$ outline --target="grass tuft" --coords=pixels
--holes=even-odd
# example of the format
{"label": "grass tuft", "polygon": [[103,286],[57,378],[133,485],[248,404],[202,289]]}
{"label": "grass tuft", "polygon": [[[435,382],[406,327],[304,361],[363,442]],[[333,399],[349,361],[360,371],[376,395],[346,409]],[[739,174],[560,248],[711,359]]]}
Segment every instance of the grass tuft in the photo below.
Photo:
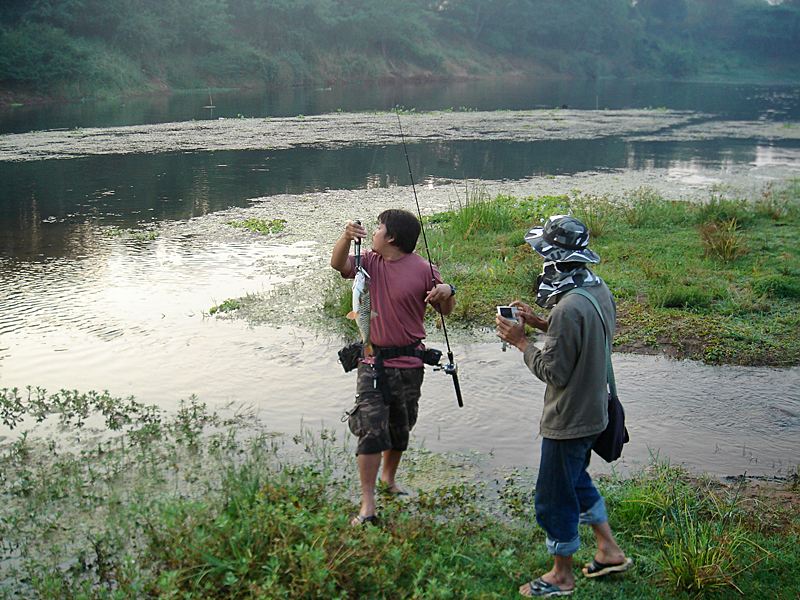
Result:
{"label": "grass tuft", "polygon": [[700,228],[700,233],[703,245],[707,256],[726,262],[731,262],[742,256],[747,252],[744,239],[740,232],[737,218],[733,217],[728,220],[705,222]]}

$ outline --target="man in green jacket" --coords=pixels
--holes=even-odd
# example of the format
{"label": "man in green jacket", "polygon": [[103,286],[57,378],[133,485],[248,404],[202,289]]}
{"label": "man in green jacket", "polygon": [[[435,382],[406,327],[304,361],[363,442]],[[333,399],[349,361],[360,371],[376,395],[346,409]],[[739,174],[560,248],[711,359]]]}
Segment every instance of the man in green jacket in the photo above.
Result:
{"label": "man in green jacket", "polygon": [[[543,270],[538,279],[536,305],[552,309],[547,320],[538,317],[527,304],[516,300],[519,322],[496,317],[498,336],[523,352],[524,361],[534,375],[547,384],[540,427],[542,450],[535,494],[536,520],[545,531],[548,552],[554,556],[554,567],[548,572],[519,588],[523,596],[553,597],[573,594],[575,585],[572,556],[580,546],[578,523],[592,526],[598,548],[593,561],[582,568],[583,574],[591,578],[627,570],[632,564],[616,543],[609,526],[604,500],[595,487],[587,471],[594,441],[607,425],[607,394],[606,343],[603,322],[590,300],[569,290],[582,288],[596,299],[612,337],[615,326],[615,307],[612,295],[604,282],[589,270],[587,265],[599,263],[599,256],[588,248],[589,229],[574,217],[559,215],[549,218],[543,227],[535,227],[524,238],[544,260]],[[538,348],[525,336],[525,323],[546,333],[543,349]]]}

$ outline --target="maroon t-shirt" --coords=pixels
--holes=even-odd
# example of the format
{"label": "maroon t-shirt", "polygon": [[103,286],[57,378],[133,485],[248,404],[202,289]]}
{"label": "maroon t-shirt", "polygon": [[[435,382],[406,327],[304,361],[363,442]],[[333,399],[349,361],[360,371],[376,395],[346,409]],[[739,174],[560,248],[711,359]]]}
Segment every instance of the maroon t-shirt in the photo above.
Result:
{"label": "maroon t-shirt", "polygon": [[[415,253],[410,253],[396,260],[386,260],[377,252],[369,251],[362,255],[361,264],[369,275],[370,294],[373,317],[370,324],[370,340],[374,345],[388,347],[400,347],[409,345],[426,337],[423,321],[427,304],[424,300],[427,294],[433,287],[430,263]],[[385,361],[384,365],[388,367],[409,368],[422,367],[421,359],[410,357],[400,357]],[[343,276],[353,279],[355,275],[355,259],[352,254],[349,258],[349,272]],[[443,283],[438,270],[434,266],[433,271],[436,284]]]}

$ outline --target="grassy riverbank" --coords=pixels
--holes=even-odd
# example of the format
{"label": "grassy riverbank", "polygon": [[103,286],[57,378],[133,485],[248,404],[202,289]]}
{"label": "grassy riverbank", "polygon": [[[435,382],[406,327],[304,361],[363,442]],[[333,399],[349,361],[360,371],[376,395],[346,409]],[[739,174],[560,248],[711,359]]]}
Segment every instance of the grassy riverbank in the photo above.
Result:
{"label": "grassy riverbank", "polygon": [[[357,485],[352,449],[334,430],[304,431],[292,438],[272,435],[247,411],[231,410],[225,415],[213,413],[193,398],[172,415],[134,401],[93,393],[2,390],[0,394],[0,414],[5,425],[17,429],[39,419],[62,430],[57,437],[22,434],[0,446],[0,598],[276,598],[281,597],[512,598],[518,585],[548,567],[541,531],[533,523],[530,475],[517,472],[497,474],[494,482],[478,479],[468,460],[415,451],[407,456],[405,484],[416,492],[406,501],[380,500],[381,527],[354,530],[347,524],[354,511]],[[623,577],[599,582],[578,581],[579,593],[586,598],[683,598],[706,592],[740,590],[747,596],[789,598],[799,586],[800,499],[795,478],[778,487],[760,488],[744,482],[729,486],[689,474],[660,460],[626,481],[615,477],[601,479],[617,536],[637,565]],[[591,546],[578,552],[579,563],[591,559]]]}
{"label": "grassy riverbank", "polygon": [[[800,217],[800,181],[795,180],[778,187],[767,187],[758,199],[733,199],[714,194],[704,203],[675,202],[642,188],[621,198],[583,194],[520,198],[501,196],[491,199],[477,187],[462,197],[461,205],[427,219],[429,246],[445,278],[459,288],[458,305],[450,320],[468,327],[494,325],[494,306],[519,298],[532,303],[536,278],[542,263],[522,237],[529,228],[552,214],[574,213],[591,227],[591,246],[603,259],[594,269],[606,281],[618,300],[618,328],[614,345],[620,351],[661,354],[719,364],[791,366],[800,364]],[[347,289],[334,288],[326,302],[326,311],[333,316],[348,302]]]}

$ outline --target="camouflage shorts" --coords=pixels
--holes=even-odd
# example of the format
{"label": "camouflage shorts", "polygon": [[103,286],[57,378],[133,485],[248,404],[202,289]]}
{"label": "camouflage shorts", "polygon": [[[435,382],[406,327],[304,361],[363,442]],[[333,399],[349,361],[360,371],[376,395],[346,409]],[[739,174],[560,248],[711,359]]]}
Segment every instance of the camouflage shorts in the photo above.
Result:
{"label": "camouflage shorts", "polygon": [[409,433],[416,423],[418,412],[418,405],[425,368],[384,368],[385,382],[383,386],[386,396],[374,384],[374,368],[370,365],[358,364],[356,404],[348,419],[348,425],[352,433],[358,437],[356,454],[375,454],[389,449],[403,451],[408,447]]}

